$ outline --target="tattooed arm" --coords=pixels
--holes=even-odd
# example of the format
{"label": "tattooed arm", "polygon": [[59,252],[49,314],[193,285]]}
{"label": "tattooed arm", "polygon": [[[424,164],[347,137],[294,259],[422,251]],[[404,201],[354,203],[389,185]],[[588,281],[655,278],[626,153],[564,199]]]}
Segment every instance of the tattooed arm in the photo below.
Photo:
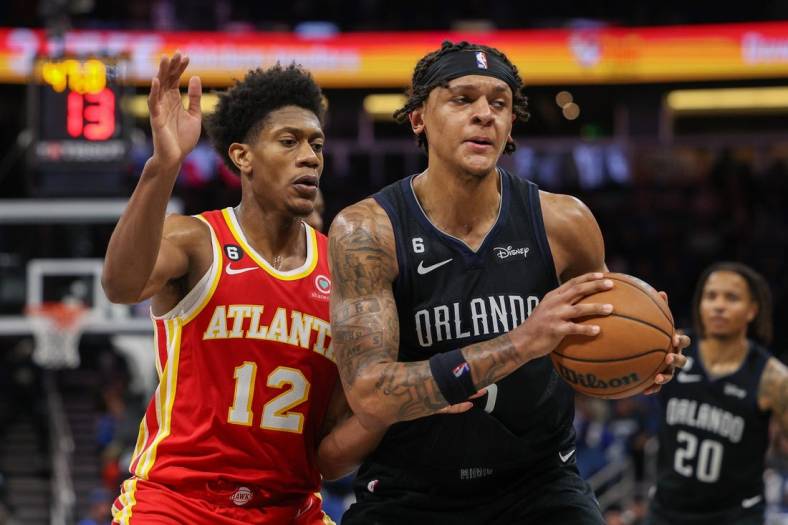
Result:
{"label": "tattooed arm", "polygon": [[777,359],[772,357],[768,361],[761,378],[758,394],[758,401],[759,407],[763,410],[770,410],[776,420],[779,424],[783,434],[788,436],[788,368],[781,362]]}
{"label": "tattooed arm", "polygon": [[[433,414],[448,405],[431,374],[429,361],[397,362],[399,343],[399,323],[392,285],[398,273],[395,242],[391,224],[384,210],[370,198],[346,209],[337,216],[329,232],[330,247],[329,251],[333,283],[331,295],[332,338],[340,375],[350,406],[363,425],[370,429],[382,428],[398,421],[409,420]],[[603,279],[600,272],[575,278],[546,295],[527,321],[507,334],[462,348],[462,354],[469,364],[475,389],[480,389],[506,376],[528,361],[550,353],[564,336],[570,334],[596,335],[598,327],[572,323],[573,318],[610,313],[602,304],[574,304],[582,297],[612,287],[612,282]]]}

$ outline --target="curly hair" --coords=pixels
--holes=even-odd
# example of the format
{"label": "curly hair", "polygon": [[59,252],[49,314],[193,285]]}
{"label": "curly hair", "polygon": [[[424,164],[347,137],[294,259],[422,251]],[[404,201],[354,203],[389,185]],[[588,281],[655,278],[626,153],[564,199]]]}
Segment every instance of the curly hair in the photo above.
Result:
{"label": "curly hair", "polygon": [[[408,99],[403,107],[394,112],[393,117],[399,123],[406,123],[410,113],[421,106],[435,87],[444,87],[448,86],[448,81],[436,81],[425,85],[425,76],[430,67],[442,57],[448,53],[461,50],[482,51],[496,56],[512,69],[514,76],[517,81],[517,88],[513,93],[513,112],[517,121],[526,122],[529,118],[527,99],[522,92],[524,85],[516,67],[503,52],[491,47],[479,44],[470,43],[466,41],[455,43],[444,41],[441,48],[426,55],[417,63],[412,78],[411,87],[407,92]],[[428,148],[426,133],[421,133],[417,135],[418,145],[426,152]],[[512,142],[507,142],[503,153],[513,153],[516,149],[516,145]]]}
{"label": "curly hair", "polygon": [[695,290],[692,304],[693,326],[696,335],[700,338],[705,338],[705,331],[701,321],[700,306],[705,286],[712,273],[722,271],[735,273],[741,276],[747,283],[751,300],[758,304],[758,312],[753,320],[748,324],[748,336],[763,345],[768,345],[772,342],[773,332],[772,305],[771,293],[767,283],[763,276],[745,264],[734,262],[718,262],[705,269],[699,279]]}
{"label": "curly hair", "polygon": [[249,143],[255,140],[265,124],[270,113],[285,106],[296,106],[312,112],[316,115],[322,125],[325,113],[321,90],[308,71],[295,64],[284,67],[278,64],[266,69],[257,68],[248,72],[242,81],[238,81],[230,88],[219,95],[219,100],[213,113],[205,118],[205,127],[214,147],[228,167],[237,174],[241,174],[229,156],[228,151],[231,144],[237,142]]}

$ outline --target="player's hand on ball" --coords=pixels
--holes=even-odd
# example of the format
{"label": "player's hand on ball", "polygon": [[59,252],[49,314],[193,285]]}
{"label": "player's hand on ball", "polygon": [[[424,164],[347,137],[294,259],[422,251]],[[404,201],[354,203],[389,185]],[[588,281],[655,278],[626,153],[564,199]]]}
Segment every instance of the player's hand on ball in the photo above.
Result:
{"label": "player's hand on ball", "polygon": [[529,360],[550,354],[565,336],[572,335],[596,336],[600,331],[600,326],[592,324],[580,324],[573,321],[578,318],[609,315],[613,310],[612,304],[588,303],[578,303],[584,297],[613,288],[613,281],[605,278],[604,273],[597,272],[582,275],[572,279],[545,295],[526,321],[509,334],[514,345],[518,351],[526,353]]}
{"label": "player's hand on ball", "polygon": [[[686,364],[687,358],[682,353],[683,349],[689,346],[691,341],[689,337],[681,333],[676,333],[673,337],[673,351],[666,354],[665,359],[665,367],[655,377],[654,384],[643,392],[647,395],[657,393],[661,388],[661,386],[672,380],[676,368],[682,369]],[[659,294],[667,304],[668,298],[666,292],[660,290]]]}

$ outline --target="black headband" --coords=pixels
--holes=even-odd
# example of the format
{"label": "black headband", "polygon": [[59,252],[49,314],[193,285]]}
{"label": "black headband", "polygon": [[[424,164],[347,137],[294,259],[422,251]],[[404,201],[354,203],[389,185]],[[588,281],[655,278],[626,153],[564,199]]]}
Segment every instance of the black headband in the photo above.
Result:
{"label": "black headband", "polygon": [[482,50],[463,49],[447,52],[431,65],[424,75],[423,85],[427,86],[437,82],[449,81],[467,75],[481,75],[495,77],[508,84],[514,96],[520,84],[515,75],[514,70],[496,55]]}

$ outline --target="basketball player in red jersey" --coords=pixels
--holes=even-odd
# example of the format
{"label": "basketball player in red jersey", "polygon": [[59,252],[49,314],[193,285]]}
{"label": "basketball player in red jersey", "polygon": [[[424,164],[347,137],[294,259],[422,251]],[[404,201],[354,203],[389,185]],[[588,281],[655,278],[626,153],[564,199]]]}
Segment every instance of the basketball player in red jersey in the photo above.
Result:
{"label": "basketball player in red jersey", "polygon": [[152,81],[149,102],[154,151],[108,245],[103,277],[104,290],[113,302],[134,303],[152,297],[159,385],[143,419],[130,468],[131,473],[113,507],[114,523],[301,524],[332,523],[322,511],[318,492],[321,474],[335,478],[349,471],[380,437],[366,433],[353,416],[348,417],[334,362],[329,321],[330,280],[325,237],[301,220],[312,212],[323,165],[322,103],[320,90],[308,73],[295,66],[253,70],[225,94],[205,124],[219,153],[242,180],[242,200],[238,206],[192,216],[164,215],[182,160],[195,147],[201,131],[200,78],[190,78],[188,110],[182,107],[178,85],[189,60],[177,54],[162,59],[157,76]]}

